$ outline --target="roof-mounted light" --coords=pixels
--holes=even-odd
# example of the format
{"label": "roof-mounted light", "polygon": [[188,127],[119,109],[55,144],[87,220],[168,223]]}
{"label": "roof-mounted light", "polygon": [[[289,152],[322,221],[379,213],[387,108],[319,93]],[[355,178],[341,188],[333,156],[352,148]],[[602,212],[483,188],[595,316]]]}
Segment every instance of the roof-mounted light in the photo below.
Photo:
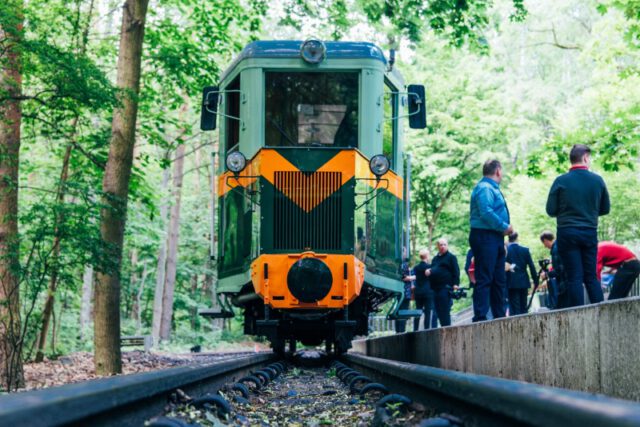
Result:
{"label": "roof-mounted light", "polygon": [[322,62],[326,57],[326,47],[322,41],[314,39],[309,39],[304,42],[301,47],[300,52],[302,59],[307,62],[311,64],[318,64]]}

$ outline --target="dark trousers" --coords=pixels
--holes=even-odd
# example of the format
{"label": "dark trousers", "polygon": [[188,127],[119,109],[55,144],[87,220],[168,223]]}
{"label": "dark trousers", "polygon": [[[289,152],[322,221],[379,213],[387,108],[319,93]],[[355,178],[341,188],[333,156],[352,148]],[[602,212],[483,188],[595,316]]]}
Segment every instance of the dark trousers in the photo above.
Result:
{"label": "dark trousers", "polygon": [[569,301],[566,283],[565,282],[561,282],[555,279],[555,284],[557,295],[557,302],[555,308],[557,309],[561,309],[569,307]]}
{"label": "dark trousers", "polygon": [[487,320],[487,314],[490,308],[495,319],[505,317],[505,307],[506,285],[505,262],[506,251],[504,244],[504,238],[501,233],[495,231],[480,229],[471,229],[469,242],[474,255],[476,286],[475,284],[473,295],[473,301],[474,313],[473,322],[483,321]]}
{"label": "dark trousers", "polygon": [[508,296],[510,312],[511,316],[527,313],[527,304],[528,288],[512,288],[508,290]]}
{"label": "dark trousers", "polygon": [[451,326],[451,319],[450,312],[452,304],[451,303],[451,297],[449,291],[449,287],[445,286],[438,289],[434,289],[434,307],[440,326]]}
{"label": "dark trousers", "polygon": [[570,227],[557,229],[557,235],[558,252],[564,267],[567,291],[567,306],[571,307],[584,305],[583,282],[591,303],[597,303],[605,300],[596,273],[597,251],[597,229],[585,229]]}
{"label": "dark trousers", "polygon": [[[434,299],[433,295],[415,296],[416,310],[422,310],[424,314],[424,329],[431,329],[431,320],[433,309],[434,303]],[[414,318],[414,331],[419,330],[419,326],[420,318]]]}
{"label": "dark trousers", "polygon": [[618,269],[614,277],[611,291],[608,297],[608,300],[618,299],[627,297],[633,284],[640,274],[640,261],[636,260],[632,260],[625,263]]}
{"label": "dark trousers", "polygon": [[557,308],[558,304],[558,296],[557,283],[557,279],[552,278],[547,281],[547,293],[548,297],[547,302],[547,306],[549,309],[553,309]]}
{"label": "dark trousers", "polygon": [[[407,320],[405,319],[401,320],[397,319],[396,321],[395,319],[395,327],[396,333],[404,333],[406,330],[406,326]],[[410,300],[411,299],[405,298],[401,304],[399,309],[401,310],[405,310],[409,308]]]}

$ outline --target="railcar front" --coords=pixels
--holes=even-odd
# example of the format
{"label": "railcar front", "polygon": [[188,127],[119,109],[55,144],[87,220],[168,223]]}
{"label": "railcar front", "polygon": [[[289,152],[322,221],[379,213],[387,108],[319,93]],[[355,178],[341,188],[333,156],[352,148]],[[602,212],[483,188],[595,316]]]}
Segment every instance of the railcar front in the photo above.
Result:
{"label": "railcar front", "polygon": [[308,41],[256,42],[249,44],[222,76],[220,86],[205,88],[203,95],[202,129],[213,130],[220,118],[218,179],[216,184],[218,295],[224,296],[223,307],[231,304],[244,308],[245,333],[267,336],[276,351],[283,351],[286,342],[313,345],[325,342],[340,352],[348,350],[352,336],[368,334],[368,314],[390,298],[395,298],[398,307],[404,292],[398,268],[408,245],[406,162],[403,157],[403,133],[398,118],[408,114],[413,127],[424,126],[424,88],[411,85],[408,93],[400,76],[378,47],[369,43]]}

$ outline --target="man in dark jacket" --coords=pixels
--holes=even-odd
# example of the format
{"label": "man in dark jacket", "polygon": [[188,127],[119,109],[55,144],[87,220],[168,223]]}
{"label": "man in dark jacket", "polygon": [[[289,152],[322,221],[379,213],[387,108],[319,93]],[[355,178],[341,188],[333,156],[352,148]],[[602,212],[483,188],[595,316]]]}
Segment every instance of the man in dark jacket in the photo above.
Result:
{"label": "man in dark jacket", "polygon": [[[400,305],[399,310],[407,310],[410,304],[412,295],[411,296],[411,291],[415,277],[412,272],[407,259],[406,259],[401,263],[400,270],[400,274],[402,275],[402,279],[404,283],[404,297]],[[395,322],[395,328],[397,333],[403,333],[406,331],[406,327],[407,319],[397,319]],[[407,252],[403,249],[403,256]]]}
{"label": "man in dark jacket", "polygon": [[[429,252],[427,249],[423,249],[419,252],[421,262],[414,266],[414,275],[415,279],[414,292],[414,298],[416,305],[416,309],[424,311],[424,329],[430,329],[431,325],[431,319],[434,303],[434,294],[430,284],[429,278],[427,277],[425,272],[432,266],[429,263]],[[418,331],[419,327],[420,318],[414,318],[414,331]]]}
{"label": "man in dark jacket", "polygon": [[543,273],[543,278],[547,277],[548,301],[548,309],[567,308],[567,303],[566,282],[564,278],[564,269],[557,248],[557,243],[554,234],[550,231],[544,231],[540,236],[540,240],[545,247],[550,250],[552,269],[547,273]]}
{"label": "man in dark jacket", "polygon": [[536,268],[528,248],[519,245],[518,240],[518,234],[515,232],[509,236],[509,245],[507,251],[506,261],[509,266],[506,274],[510,315],[526,314],[527,310],[527,301],[528,291],[531,285],[530,277],[533,280],[535,285],[538,286],[538,276],[536,272]]}
{"label": "man in dark jacket", "polygon": [[451,325],[451,320],[450,311],[452,302],[450,292],[458,288],[460,283],[460,272],[457,259],[448,249],[448,243],[446,239],[442,238],[437,241],[438,249],[438,254],[433,258],[431,268],[425,271],[425,275],[430,278],[431,287],[434,293],[434,308],[441,326],[447,326]]}
{"label": "man in dark jacket", "polygon": [[557,238],[558,250],[565,269],[568,303],[568,307],[584,305],[583,282],[591,303],[601,302],[604,298],[596,273],[598,217],[609,213],[610,209],[609,195],[605,182],[600,176],[587,170],[591,162],[589,146],[578,144],[573,146],[570,155],[571,167],[569,172],[556,178],[549,192],[546,209],[548,215],[557,218]]}

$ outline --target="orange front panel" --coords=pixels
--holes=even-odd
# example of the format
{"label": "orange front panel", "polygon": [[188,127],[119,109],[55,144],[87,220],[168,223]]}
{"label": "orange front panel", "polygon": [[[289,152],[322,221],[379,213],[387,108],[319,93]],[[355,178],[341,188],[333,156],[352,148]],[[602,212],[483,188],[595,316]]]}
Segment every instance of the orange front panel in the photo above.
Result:
{"label": "orange front panel", "polygon": [[[369,160],[357,150],[342,150],[316,171],[321,172],[328,172],[337,171],[341,172],[341,180],[342,186],[352,178],[365,179],[367,185],[388,191],[399,199],[403,199],[403,179],[391,170],[382,176],[378,183],[369,168]],[[261,176],[275,186],[275,172],[298,172],[298,168],[292,164],[274,149],[263,148],[248,162],[247,167],[236,176],[230,172],[226,172],[219,177],[218,195],[221,197],[233,188],[238,186],[247,187],[255,182],[257,176]],[[305,205],[306,200],[296,199],[293,195],[287,194],[297,204],[308,212],[329,195],[325,195]],[[311,183],[314,179],[312,174],[309,180]]]}
{"label": "orange front panel", "polygon": [[[352,302],[360,293],[364,279],[364,264],[358,260],[353,255],[319,254],[311,252],[307,252],[300,254],[263,254],[252,263],[252,281],[256,292],[263,298],[264,302],[274,308],[306,308],[310,309],[325,308],[342,308]],[[313,303],[307,303],[299,301],[288,288],[287,277],[292,266],[299,260],[305,258],[317,258],[326,264],[331,272],[332,280],[331,289],[323,299]],[[345,264],[347,273],[344,279]],[[268,274],[265,274],[265,264],[267,269]]]}

